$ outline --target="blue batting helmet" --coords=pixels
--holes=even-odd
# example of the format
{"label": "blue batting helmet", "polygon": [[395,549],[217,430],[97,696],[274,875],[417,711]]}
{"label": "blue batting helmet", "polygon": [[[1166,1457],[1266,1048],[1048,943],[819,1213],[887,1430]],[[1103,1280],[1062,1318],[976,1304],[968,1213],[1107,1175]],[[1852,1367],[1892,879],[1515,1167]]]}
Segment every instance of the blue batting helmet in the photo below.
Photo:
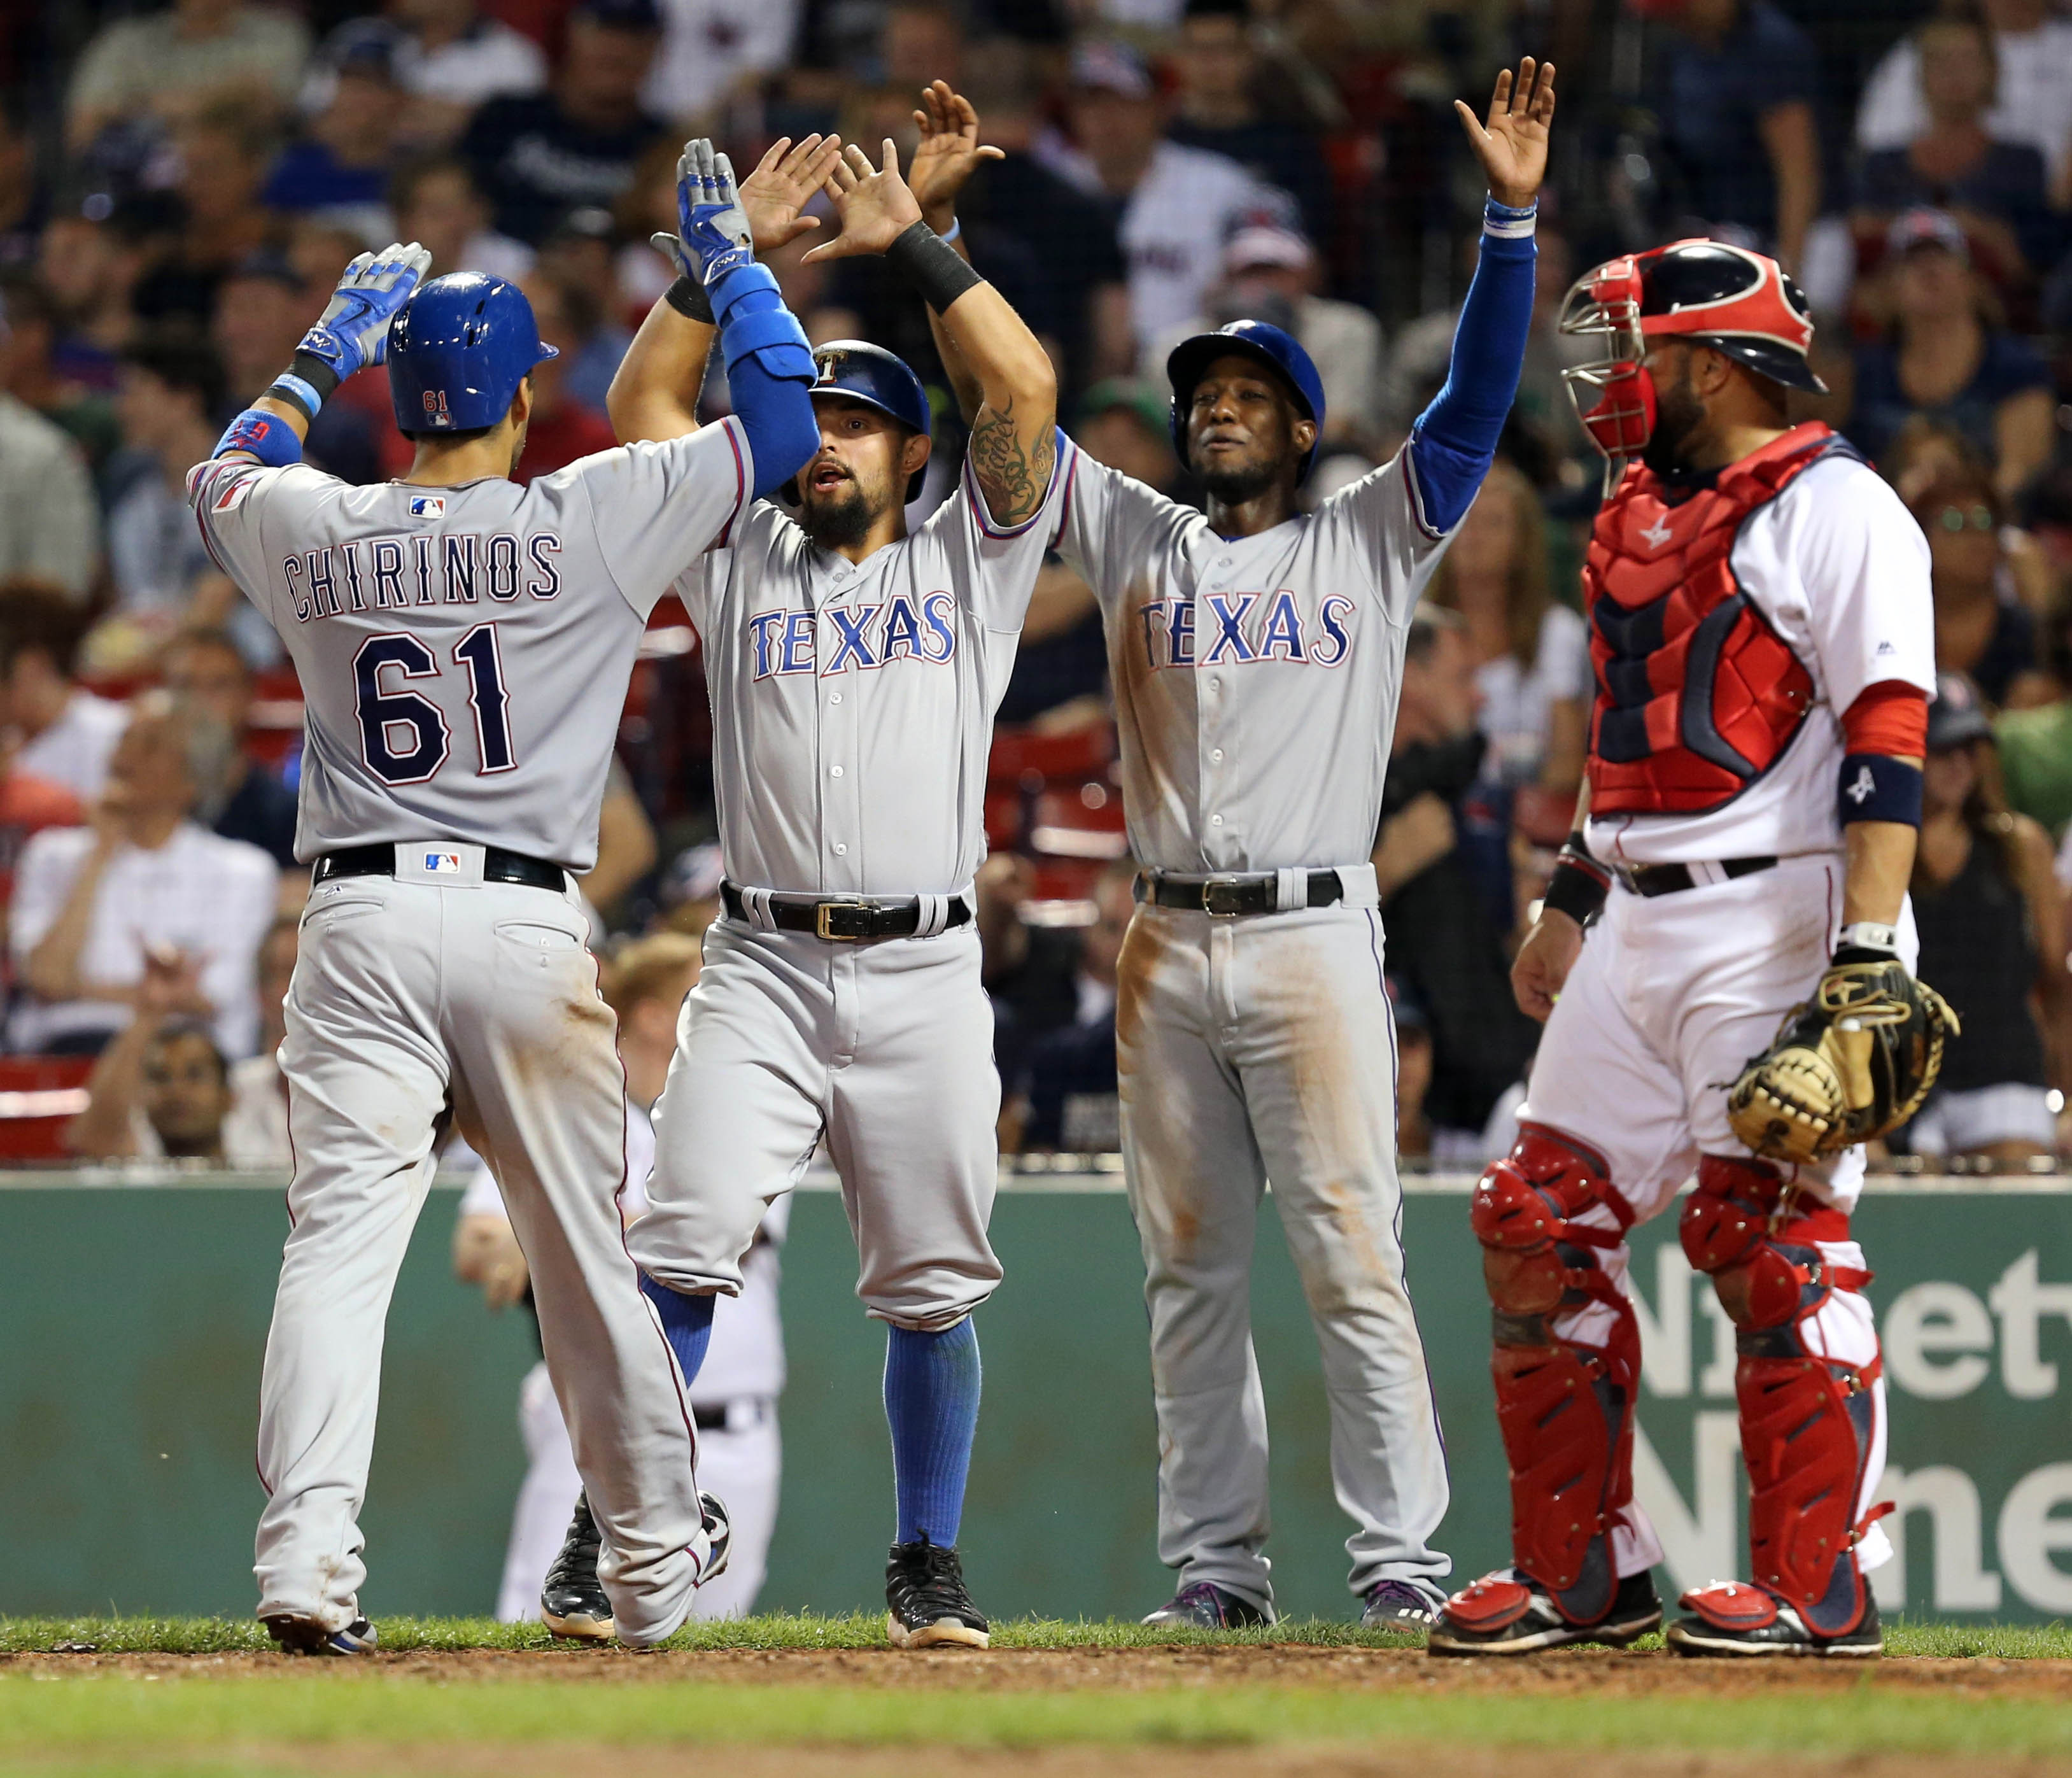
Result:
{"label": "blue batting helmet", "polygon": [[555,348],[541,342],[532,305],[521,290],[509,282],[474,272],[439,276],[419,287],[396,315],[388,335],[387,361],[397,426],[405,434],[434,434],[494,426],[504,418],[524,377],[540,362],[559,356]]}
{"label": "blue batting helmet", "polygon": [[[1175,451],[1182,465],[1188,464],[1187,423],[1194,389],[1209,365],[1217,358],[1231,353],[1256,358],[1278,373],[1290,386],[1299,407],[1318,427],[1319,442],[1326,416],[1325,390],[1313,361],[1300,342],[1282,329],[1260,321],[1242,319],[1212,332],[1192,335],[1176,346],[1168,357],[1167,371],[1173,393],[1170,424]],[[1298,481],[1307,477],[1318,455],[1314,444],[1298,467]]]}
{"label": "blue batting helmet", "polygon": [[[843,397],[878,409],[921,435],[931,434],[931,408],[920,379],[904,361],[886,348],[861,340],[829,341],[813,352],[817,376],[810,393]],[[911,476],[906,496],[909,503],[918,496],[926,469]]]}

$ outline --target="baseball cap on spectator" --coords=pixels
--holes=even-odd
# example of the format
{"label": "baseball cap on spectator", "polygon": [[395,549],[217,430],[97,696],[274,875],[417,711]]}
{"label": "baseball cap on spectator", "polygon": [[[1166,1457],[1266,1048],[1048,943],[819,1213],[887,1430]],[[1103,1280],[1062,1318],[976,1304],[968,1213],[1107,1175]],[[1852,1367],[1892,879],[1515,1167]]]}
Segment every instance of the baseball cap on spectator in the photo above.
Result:
{"label": "baseball cap on spectator", "polygon": [[1962,225],[1947,211],[1923,207],[1907,210],[1896,217],[1888,229],[1885,245],[1886,255],[1896,258],[1922,246],[1938,246],[1968,264],[1971,256],[1967,240]]}
{"label": "baseball cap on spectator", "polygon": [[1096,382],[1086,391],[1077,407],[1077,422],[1082,426],[1100,416],[1119,410],[1128,411],[1161,440],[1167,435],[1170,422],[1170,398],[1140,380],[1126,377],[1109,377]]}
{"label": "baseball cap on spectator", "polygon": [[1309,239],[1299,229],[1275,220],[1248,216],[1231,233],[1224,249],[1224,269],[1227,274],[1236,275],[1256,268],[1272,267],[1299,270],[1309,266],[1315,256]]}
{"label": "baseball cap on spectator", "polygon": [[656,0],[580,0],[573,10],[572,16],[587,19],[594,24],[606,28],[628,31],[658,31],[664,23]]}
{"label": "baseball cap on spectator", "polygon": [[1082,43],[1074,51],[1071,64],[1071,85],[1082,91],[1105,91],[1137,101],[1153,97],[1155,89],[1149,70],[1142,56],[1128,43],[1116,39],[1092,39]]}
{"label": "baseball cap on spectator", "polygon": [[1992,739],[1994,732],[1980,693],[1967,675],[1948,671],[1938,675],[1936,695],[1929,707],[1926,747],[1932,752],[1945,751],[1984,739]]}

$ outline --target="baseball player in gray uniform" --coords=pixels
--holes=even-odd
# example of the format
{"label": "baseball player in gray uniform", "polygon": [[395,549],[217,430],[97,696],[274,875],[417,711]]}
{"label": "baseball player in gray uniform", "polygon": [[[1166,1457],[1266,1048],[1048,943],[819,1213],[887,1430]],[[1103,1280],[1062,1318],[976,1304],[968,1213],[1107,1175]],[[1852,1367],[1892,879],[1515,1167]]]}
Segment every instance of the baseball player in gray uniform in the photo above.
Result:
{"label": "baseball player in gray uniform", "polygon": [[[657,1112],[658,1157],[648,1212],[627,1235],[688,1378],[697,1376],[717,1294],[741,1292],[741,1263],[769,1202],[791,1188],[823,1139],[839,1175],[861,1264],[858,1295],[889,1327],[884,1393],[894,1457],[897,1533],[887,1570],[888,1633],[896,1645],[986,1644],[989,1626],[964,1587],[956,1545],[979,1397],[979,1353],[971,1317],[1002,1275],[986,1234],[996,1181],[998,1094],[972,903],[992,722],[1057,512],[1054,374],[1042,347],[1002,298],[923,224],[887,140],[881,169],[852,146],[827,181],[842,232],[809,257],[882,253],[941,317],[982,391],[960,488],[911,536],[903,515],[929,455],[929,410],[917,378],[893,355],[859,341],[817,350],[820,450],[797,477],[797,516],[760,504],[677,586],[701,637],[713,708],[726,913],[707,934],[703,975],[684,1005],[676,1054]],[[623,438],[668,438],[691,427],[709,335],[664,303],[645,322],[613,385],[613,419]],[[760,241],[794,236],[816,184],[801,179],[771,197]],[[743,194],[764,195],[768,161]]]}
{"label": "baseball player in gray uniform", "polygon": [[[1092,586],[1105,617],[1139,903],[1120,959],[1116,1019],[1122,1150],[1145,1262],[1159,1448],[1160,1557],[1180,1572],[1177,1596],[1145,1621],[1219,1628],[1271,1621],[1265,1413],[1248,1325],[1250,1270],[1260,1196],[1268,1179],[1319,1337],[1331,1421],[1330,1460],[1337,1500],[1355,1522],[1350,1581],[1367,1625],[1416,1635],[1429,1627],[1451,1562],[1430,1544],[1449,1500],[1442,1446],[1398,1238],[1400,1201],[1395,1165],[1394,1050],[1371,854],[1410,614],[1488,467],[1521,368],[1533,288],[1535,207],[1553,107],[1552,68],[1498,76],[1486,127],[1457,106],[1490,181],[1482,261],[1459,321],[1449,381],[1393,459],[1305,514],[1297,500],[1325,418],[1322,385],[1302,347],[1281,330],[1248,320],[1183,342],[1170,356],[1174,446],[1208,491],[1207,517],[1079,455],[1070,463],[1059,553]],[[936,94],[923,124],[929,136],[976,126]],[[952,340],[944,362],[965,393]]]}
{"label": "baseball player in gray uniform", "polygon": [[[725,1518],[696,1492],[693,1423],[676,1372],[623,1249],[615,1198],[624,1176],[623,1080],[572,875],[593,863],[607,765],[632,660],[650,608],[690,560],[741,525],[754,494],[792,474],[815,447],[808,348],[766,269],[755,265],[728,194],[684,223],[701,233],[709,290],[733,364],[737,417],[694,435],[598,454],[522,488],[508,479],[527,431],[532,366],[549,356],[523,294],[502,282],[463,274],[416,286],[430,256],[414,245],[358,259],[286,371],[190,477],[189,496],[212,555],[277,628],[299,674],[308,712],[296,855],[314,866],[282,1047],[296,1162],[286,1246],[263,1379],[257,1468],[269,1496],[257,1536],[261,1615],[284,1647],[310,1652],[359,1653],[376,1640],[357,1598],[365,1573],[358,1520],[371,1456],[386,1303],[432,1174],[434,1137],[449,1114],[495,1171],[533,1277],[545,1354],[606,1543],[600,1567],[622,1637],[652,1644],[684,1621],[694,1587],[724,1560]],[[302,433],[339,380],[387,356],[399,425],[417,447],[404,481],[354,488],[298,463]]]}

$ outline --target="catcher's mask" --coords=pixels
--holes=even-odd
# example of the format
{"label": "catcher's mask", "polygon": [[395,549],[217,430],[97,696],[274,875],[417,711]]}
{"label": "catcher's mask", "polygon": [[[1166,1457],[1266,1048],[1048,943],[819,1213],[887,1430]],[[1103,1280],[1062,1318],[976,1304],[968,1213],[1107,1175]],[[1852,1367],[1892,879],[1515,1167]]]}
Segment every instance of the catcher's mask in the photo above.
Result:
{"label": "catcher's mask", "polygon": [[1600,354],[1564,370],[1564,378],[1586,433],[1616,467],[1619,459],[1639,455],[1653,433],[1657,393],[1643,361],[1653,341],[1675,337],[1705,345],[1788,387],[1824,394],[1827,388],[1812,370],[1807,355],[1815,331],[1804,294],[1774,259],[1725,242],[1692,238],[1599,265],[1576,282],[1564,298],[1558,331],[1598,344]]}

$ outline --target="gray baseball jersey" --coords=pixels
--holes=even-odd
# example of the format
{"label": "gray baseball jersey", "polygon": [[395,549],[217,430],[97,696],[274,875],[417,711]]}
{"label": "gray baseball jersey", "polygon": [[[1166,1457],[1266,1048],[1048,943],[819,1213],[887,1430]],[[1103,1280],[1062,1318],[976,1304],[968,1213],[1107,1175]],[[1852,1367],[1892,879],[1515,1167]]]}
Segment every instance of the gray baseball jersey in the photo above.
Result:
{"label": "gray baseball jersey", "polygon": [[1185,873],[1334,866],[1367,860],[1378,827],[1408,618],[1445,545],[1421,517],[1408,452],[1303,515],[1249,539],[1219,538],[1203,516],[1079,453],[1071,466],[1059,553],[1096,592],[1106,625],[1118,716],[1125,806],[1134,855],[1149,867]]}
{"label": "gray baseball jersey", "polygon": [[246,460],[209,462],[191,475],[189,496],[212,555],[279,631],[299,676],[308,712],[296,850],[303,861],[345,846],[441,838],[500,847],[586,871],[596,860],[598,810],[636,644],[652,607],[689,562],[740,521],[753,485],[747,444],[736,421],[676,439],[601,452],[524,485],[496,478],[440,489],[393,483],[355,488],[302,465],[268,470]]}
{"label": "gray baseball jersey", "polygon": [[746,886],[791,892],[899,895],[953,893],[970,883],[985,853],[983,805],[993,716],[1004,693],[1026,609],[1075,449],[1061,438],[1059,469],[1043,507],[1024,525],[1005,530],[993,522],[968,466],[960,488],[913,534],[856,564],[815,546],[794,521],[768,502],[752,507],[730,545],[716,549],[680,579],[677,590],[702,640],[714,721],[715,774],[722,853],[729,877]]}

